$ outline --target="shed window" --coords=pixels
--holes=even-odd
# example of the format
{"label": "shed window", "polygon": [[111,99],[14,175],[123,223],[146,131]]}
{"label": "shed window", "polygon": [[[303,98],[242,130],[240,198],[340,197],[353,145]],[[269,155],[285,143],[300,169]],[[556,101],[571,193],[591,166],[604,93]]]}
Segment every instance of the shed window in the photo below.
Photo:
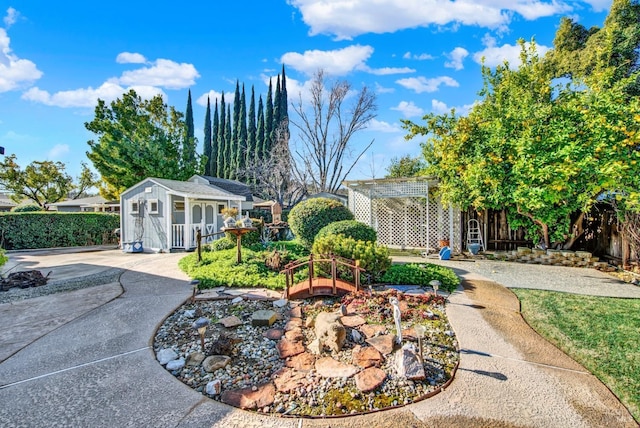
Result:
{"label": "shed window", "polygon": [[131,214],[138,214],[139,212],[139,203],[136,201],[130,201],[130,210]]}
{"label": "shed window", "polygon": [[149,214],[159,214],[159,204],[158,199],[150,199],[148,200],[149,206]]}
{"label": "shed window", "polygon": [[174,211],[179,212],[184,212],[185,208],[185,206],[184,201],[174,201]]}

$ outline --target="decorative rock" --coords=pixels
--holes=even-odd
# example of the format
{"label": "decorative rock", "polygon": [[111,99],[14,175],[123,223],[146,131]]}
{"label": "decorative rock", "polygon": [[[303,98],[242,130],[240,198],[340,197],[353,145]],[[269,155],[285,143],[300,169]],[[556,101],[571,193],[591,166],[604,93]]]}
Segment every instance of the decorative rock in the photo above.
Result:
{"label": "decorative rock", "polygon": [[187,318],[194,318],[195,316],[196,310],[194,309],[190,310],[185,310],[184,312],[184,316]]}
{"label": "decorative rock", "polygon": [[273,404],[276,391],[275,387],[273,383],[268,383],[256,387],[255,392],[251,387],[234,390],[228,390],[223,393],[221,397],[221,401],[229,405],[245,409],[253,410],[257,408],[261,408]]}
{"label": "decorative rock", "polygon": [[223,326],[227,328],[236,327],[240,325],[242,325],[242,320],[241,320],[236,316],[232,315],[221,319],[219,321]]}
{"label": "decorative rock", "polygon": [[340,314],[325,312],[321,312],[316,316],[315,327],[316,338],[319,340],[320,348],[328,347],[330,349],[335,352],[339,352],[344,345],[346,338],[346,331],[344,326],[340,321]]}
{"label": "decorative rock", "polygon": [[364,339],[361,333],[357,330],[353,329],[352,331],[351,329],[351,337],[353,342],[358,343],[362,342]]}
{"label": "decorative rock", "polygon": [[166,369],[170,371],[181,370],[185,365],[185,360],[182,358],[178,359],[169,361],[166,365]]}
{"label": "decorative rock", "polygon": [[417,354],[412,344],[406,344],[397,355],[397,369],[398,373],[401,377],[405,377],[410,380],[422,380],[426,377],[423,365]]}
{"label": "decorative rock", "polygon": [[277,317],[275,312],[271,310],[260,310],[253,313],[251,318],[252,326],[270,326],[276,321]]}
{"label": "decorative rock", "polygon": [[290,368],[282,368],[277,372],[273,374],[274,383],[276,388],[279,392],[286,393],[299,388],[308,386],[310,382],[306,377],[306,373],[297,372]]}
{"label": "decorative rock", "polygon": [[383,361],[383,357],[381,353],[376,349],[372,347],[365,347],[355,346],[352,352],[352,363],[363,368],[374,367],[379,367]]}
{"label": "decorative rock", "polygon": [[170,361],[178,359],[178,354],[174,351],[171,349],[161,349],[157,354],[157,358],[160,364],[162,365],[166,365]]}
{"label": "decorative rock", "polygon": [[382,336],[377,336],[366,340],[367,344],[368,343],[380,352],[381,354],[386,355],[390,354],[393,350],[395,339],[395,335],[380,335]]}
{"label": "decorative rock", "polygon": [[318,374],[322,377],[332,378],[339,377],[349,378],[358,372],[358,368],[352,365],[346,364],[336,360],[330,357],[325,357],[317,360],[315,364],[315,368]]}
{"label": "decorative rock", "polygon": [[370,367],[355,375],[355,380],[356,386],[360,391],[365,392],[373,391],[377,388],[383,383],[386,378],[386,374],[383,370],[374,367]]}
{"label": "decorative rock", "polygon": [[379,325],[372,325],[366,324],[359,327],[359,331],[363,333],[367,338],[372,338],[378,335],[383,334],[386,330],[385,326]]}
{"label": "decorative rock", "polygon": [[281,339],[276,346],[281,359],[294,356],[300,354],[305,351],[303,344],[299,342],[291,342],[285,339]]}
{"label": "decorative rock", "polygon": [[203,362],[205,358],[206,357],[204,353],[196,351],[189,354],[186,361],[186,365],[189,366],[196,366]]}
{"label": "decorative rock", "polygon": [[263,333],[263,336],[271,340],[280,340],[284,334],[284,330],[275,328],[273,328],[268,330]]}
{"label": "decorative rock", "polygon": [[302,327],[302,320],[299,318],[291,318],[285,325],[285,331],[287,331]]}
{"label": "decorative rock", "polygon": [[290,318],[302,318],[302,308],[299,306],[297,306],[287,312],[289,313],[287,313]]}
{"label": "decorative rock", "polygon": [[239,297],[236,297],[231,300],[231,304],[237,304],[243,301],[244,300],[242,296],[237,296]]}
{"label": "decorative rock", "polygon": [[304,337],[301,329],[297,328],[296,329],[290,330],[285,333],[285,335],[286,339],[292,342],[298,342],[304,339]]}
{"label": "decorative rock", "polygon": [[280,299],[273,302],[273,306],[277,308],[281,308],[285,307],[288,303],[288,300],[286,299]]}
{"label": "decorative rock", "polygon": [[310,342],[307,347],[308,351],[316,355],[317,355],[321,354],[320,343],[318,339],[317,338]]}
{"label": "decorative rock", "polygon": [[218,379],[216,379],[212,381],[207,383],[206,388],[205,390],[208,395],[219,395],[222,389],[222,382]]}
{"label": "decorative rock", "polygon": [[358,315],[350,315],[348,316],[341,316],[340,320],[344,326],[353,328],[357,327],[366,323],[365,319]]}
{"label": "decorative rock", "polygon": [[299,371],[307,372],[314,369],[315,357],[311,354],[307,352],[302,353],[292,357],[285,362],[286,367],[294,368]]}
{"label": "decorative rock", "polygon": [[213,372],[219,369],[223,368],[228,365],[231,360],[231,358],[227,356],[221,355],[214,355],[208,357],[202,362],[202,366],[205,371],[209,372]]}
{"label": "decorative rock", "polygon": [[340,313],[342,316],[346,316],[348,313],[348,311],[347,306],[346,306],[343,304],[341,304],[340,309]]}

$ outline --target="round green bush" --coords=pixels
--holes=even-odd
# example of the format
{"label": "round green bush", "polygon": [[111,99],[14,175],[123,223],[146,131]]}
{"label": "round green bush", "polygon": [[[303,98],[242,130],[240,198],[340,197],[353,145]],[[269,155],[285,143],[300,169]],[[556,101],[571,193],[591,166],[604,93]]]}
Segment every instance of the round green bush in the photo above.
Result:
{"label": "round green bush", "polygon": [[331,223],[344,220],[353,220],[354,216],[342,203],[328,198],[313,198],[300,202],[291,209],[288,218],[289,227],[301,244],[309,248],[311,247],[318,232],[324,227]]}
{"label": "round green bush", "polygon": [[26,205],[23,205],[14,207],[11,211],[14,212],[33,212],[44,211],[44,209],[38,205],[34,204],[30,204]]}
{"label": "round green bush", "polygon": [[225,237],[216,240],[211,243],[204,246],[205,251],[220,251],[230,249],[236,247],[236,241],[229,238],[225,236]]}
{"label": "round green bush", "polygon": [[322,228],[315,237],[315,239],[322,238],[328,235],[341,235],[353,238],[356,240],[376,242],[377,238],[377,232],[371,227],[365,224],[355,220],[344,220],[342,221],[334,222]]}

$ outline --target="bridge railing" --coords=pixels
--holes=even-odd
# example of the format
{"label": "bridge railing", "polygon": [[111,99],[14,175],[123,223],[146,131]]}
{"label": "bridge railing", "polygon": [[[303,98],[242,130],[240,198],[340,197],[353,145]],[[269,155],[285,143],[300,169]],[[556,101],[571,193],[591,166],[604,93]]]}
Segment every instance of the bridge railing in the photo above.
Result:
{"label": "bridge railing", "polygon": [[284,273],[286,276],[285,298],[289,298],[289,289],[295,285],[294,281],[295,271],[303,267],[308,267],[308,291],[309,295],[313,295],[313,280],[315,276],[315,265],[319,263],[330,263],[331,268],[332,294],[337,295],[337,276],[338,266],[343,266],[352,271],[354,281],[354,285],[357,292],[360,288],[360,273],[366,270],[361,268],[359,260],[354,260],[332,255],[317,255],[311,254],[308,259],[301,259],[288,263],[280,273]]}

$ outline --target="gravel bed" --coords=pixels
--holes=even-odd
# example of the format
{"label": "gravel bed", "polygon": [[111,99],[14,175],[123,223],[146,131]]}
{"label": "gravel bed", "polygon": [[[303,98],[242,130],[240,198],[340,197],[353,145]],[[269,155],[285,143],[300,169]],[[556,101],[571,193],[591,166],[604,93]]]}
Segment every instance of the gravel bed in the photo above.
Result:
{"label": "gravel bed", "polygon": [[22,289],[17,287],[12,288],[8,291],[0,292],[0,304],[44,296],[56,293],[78,290],[79,289],[101,285],[119,281],[120,275],[126,270],[119,268],[111,268],[106,271],[94,274],[66,280],[51,280],[46,285]]}

